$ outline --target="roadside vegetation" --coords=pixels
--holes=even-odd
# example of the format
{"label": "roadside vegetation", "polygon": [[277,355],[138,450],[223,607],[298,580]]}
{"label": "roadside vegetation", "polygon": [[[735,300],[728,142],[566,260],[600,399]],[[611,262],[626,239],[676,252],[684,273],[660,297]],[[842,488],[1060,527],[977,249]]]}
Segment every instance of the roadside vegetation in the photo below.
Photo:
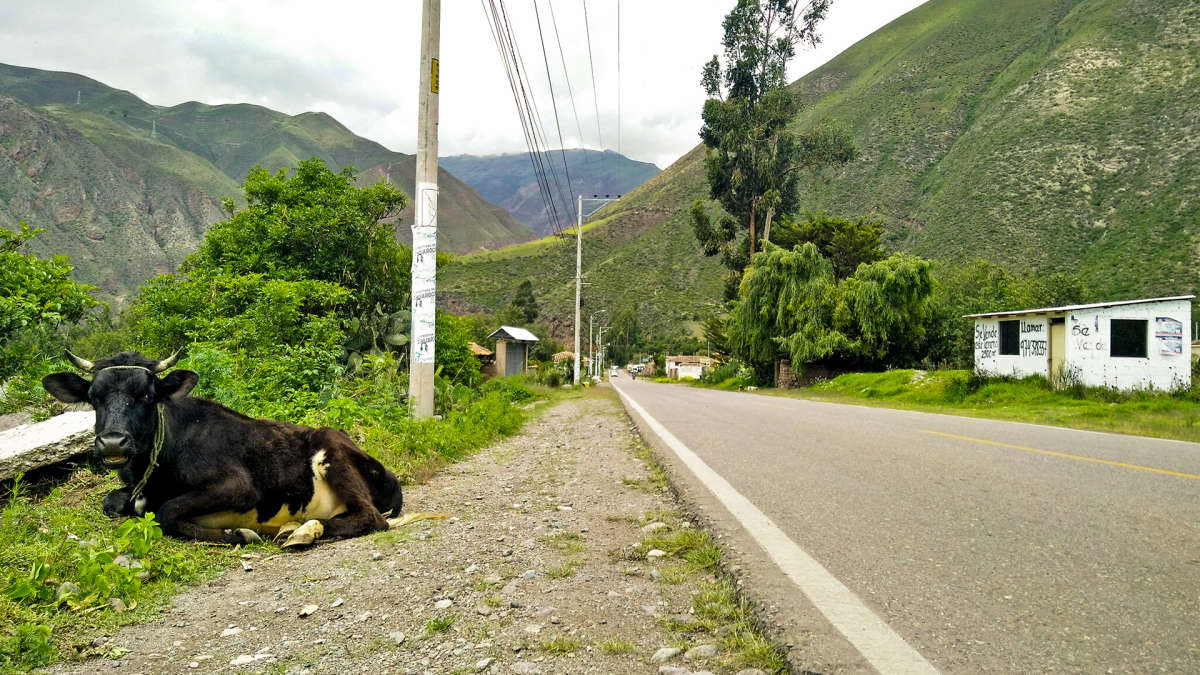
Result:
{"label": "roadside vegetation", "polygon": [[[930,371],[900,369],[879,373],[849,373],[809,387],[795,390],[770,390],[783,395],[960,414],[1084,429],[1143,435],[1200,442],[1200,387],[1175,392],[1147,391],[1122,391],[1077,385],[1059,389],[1052,388],[1045,378],[1034,376],[1018,379],[999,377],[979,377],[966,370]],[[1200,373],[1195,373],[1193,381],[1200,381]]]}
{"label": "roadside vegetation", "polygon": [[[63,410],[40,386],[43,374],[66,369],[63,347],[92,360],[132,348],[158,359],[184,346],[182,366],[201,374],[195,395],[214,399],[248,415],[343,429],[407,483],[424,480],[441,464],[458,460],[500,436],[515,433],[524,421],[526,402],[546,396],[546,389],[518,377],[482,382],[479,363],[469,344],[482,329],[483,319],[438,314],[435,419],[415,420],[407,414],[410,250],[396,242],[386,218],[404,207],[407,197],[385,182],[358,188],[351,168],[335,173],[313,158],[290,172],[251,171],[245,183],[245,207],[226,201],[227,219],[212,226],[201,246],[175,272],[149,281],[121,317],[87,312],[98,304],[88,287],[72,283],[67,259],[45,260],[18,251],[36,230],[0,231],[4,316],[0,325],[0,413],[25,409],[40,419]],[[0,670],[36,668],[60,659],[96,656],[91,639],[112,625],[148,619],[178,584],[195,582],[235,563],[241,551],[165,539],[152,517],[115,522],[101,514],[100,499],[117,484],[114,475],[80,466],[67,477],[45,475],[0,485]],[[268,542],[250,548],[271,555],[279,551]]]}

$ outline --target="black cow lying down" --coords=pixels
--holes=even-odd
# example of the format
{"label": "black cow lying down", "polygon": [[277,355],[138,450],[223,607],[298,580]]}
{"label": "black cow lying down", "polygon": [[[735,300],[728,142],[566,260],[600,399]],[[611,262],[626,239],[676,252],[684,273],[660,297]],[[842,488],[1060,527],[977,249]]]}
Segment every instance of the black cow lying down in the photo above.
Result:
{"label": "black cow lying down", "polygon": [[153,512],[165,535],[234,544],[259,541],[258,533],[276,536],[289,535],[284,547],[307,545],[318,538],[350,537],[388,528],[387,516],[398,516],[403,502],[398,478],[356,446],[343,431],[330,428],[316,429],[278,421],[253,419],[217,403],[187,395],[200,379],[196,372],[178,369],[161,378],[157,375],[175,365],[179,352],[160,362],[129,351],[93,363],[67,352],[67,356],[77,368],[94,374],[92,382],[68,371],[43,377],[43,388],[62,402],[89,402],[96,411],[95,448],[105,465],[116,469],[125,486],[108,494],[102,508],[111,517]]}

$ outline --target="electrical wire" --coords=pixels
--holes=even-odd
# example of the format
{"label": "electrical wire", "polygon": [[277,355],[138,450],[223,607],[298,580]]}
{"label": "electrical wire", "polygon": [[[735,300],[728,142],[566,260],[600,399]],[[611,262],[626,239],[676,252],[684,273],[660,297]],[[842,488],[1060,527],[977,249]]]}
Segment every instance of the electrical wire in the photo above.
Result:
{"label": "electrical wire", "polygon": [[541,118],[534,100],[532,88],[526,84],[530,79],[512,30],[512,24],[502,0],[480,0],[483,9],[506,72],[516,105],[533,171],[544,206],[546,215],[550,218],[552,232],[562,240],[564,227],[563,214],[570,212],[565,203],[562,186],[550,154]]}
{"label": "electrical wire", "polygon": [[543,55],[547,79],[551,100],[551,107],[553,111],[559,142],[559,149],[563,164],[569,194],[575,194],[566,158],[557,105],[543,34],[543,30],[536,0],[533,3],[541,48]]}
{"label": "electrical wire", "polygon": [[594,70],[594,66],[590,36],[590,29],[587,11],[587,0],[583,0],[583,8],[585,24],[585,32],[587,39],[589,69],[591,76],[597,133],[598,139],[598,146],[602,152],[604,147],[602,138],[600,116],[598,105],[598,93]]}

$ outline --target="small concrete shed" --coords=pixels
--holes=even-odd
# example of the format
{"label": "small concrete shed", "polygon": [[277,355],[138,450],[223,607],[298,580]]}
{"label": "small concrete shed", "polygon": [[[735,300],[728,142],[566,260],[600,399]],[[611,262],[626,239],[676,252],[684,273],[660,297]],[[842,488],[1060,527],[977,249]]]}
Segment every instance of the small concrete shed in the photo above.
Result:
{"label": "small concrete shed", "polygon": [[528,351],[531,344],[538,342],[538,338],[526,329],[508,326],[502,326],[487,337],[496,341],[495,356],[495,364],[496,374],[501,377],[526,373],[528,364]]}
{"label": "small concrete shed", "polygon": [[1191,301],[1195,295],[1179,296],[967,315],[963,318],[974,319],[974,351],[975,371],[982,375],[1043,376],[1057,382],[1077,382],[1090,386],[1103,386],[1121,389],[1149,389],[1168,390],[1190,386]]}

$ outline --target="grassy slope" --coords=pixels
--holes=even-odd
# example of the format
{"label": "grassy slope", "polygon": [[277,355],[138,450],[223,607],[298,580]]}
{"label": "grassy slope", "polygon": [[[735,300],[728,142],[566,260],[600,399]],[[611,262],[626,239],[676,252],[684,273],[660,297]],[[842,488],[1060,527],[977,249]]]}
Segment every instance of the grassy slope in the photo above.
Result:
{"label": "grassy slope", "polygon": [[[584,288],[585,311],[589,314],[603,308],[611,315],[626,304],[637,306],[641,325],[655,332],[675,330],[698,315],[708,314],[720,297],[720,265],[701,254],[692,234],[686,208],[703,192],[696,175],[680,175],[684,170],[694,173],[703,167],[691,159],[696,151],[637,188],[619,202],[603,210],[584,227],[584,279],[593,285]],[[573,237],[550,237],[500,250],[462,257],[440,271],[439,285],[450,305],[464,309],[497,308],[507,305],[520,281],[531,279],[542,310],[564,333],[573,317],[575,247]]]}
{"label": "grassy slope", "polygon": [[[932,0],[869,36],[793,85],[809,105],[795,121],[798,129],[831,117],[847,125],[861,151],[861,158],[841,169],[825,171],[805,185],[804,208],[846,216],[884,219],[891,246],[951,262],[981,256],[1019,268],[1080,271],[1099,296],[1113,298],[1200,293],[1200,278],[1193,264],[1200,250],[1200,80],[1197,76],[1200,33],[1186,28],[1200,23],[1200,7],[1185,0],[1032,0],[999,6],[986,0]],[[699,255],[683,209],[704,192],[702,152],[694,151],[625,199],[648,208],[635,223],[629,208],[605,228],[604,278],[629,280],[627,287],[593,287],[605,307],[631,299],[658,292],[658,300],[642,310],[643,319],[665,330],[680,330],[679,319],[719,297],[719,267]],[[568,258],[532,254],[524,248],[467,260],[444,275],[463,301],[495,308],[505,303],[520,278],[563,280],[542,284],[550,309],[562,317],[570,310]],[[649,241],[676,269],[649,270]],[[664,293],[678,278],[681,265],[697,286],[679,293]],[[651,235],[645,214],[656,213],[663,229]],[[648,239],[618,234],[632,228]]]}
{"label": "grassy slope", "polygon": [[833,401],[939,412],[1094,430],[1194,441],[1200,441],[1200,405],[1186,397],[1147,392],[1119,393],[1102,390],[1082,397],[1063,391],[1050,390],[1038,379],[987,381],[975,390],[968,386],[969,374],[965,371],[940,371],[928,373],[910,370],[896,370],[883,373],[859,373],[843,375],[810,388],[770,392]]}
{"label": "grassy slope", "polygon": [[981,255],[1020,268],[1080,270],[1106,298],[1196,292],[1200,281],[1191,266],[1199,236],[1196,134],[1200,126],[1195,62],[1200,40],[1182,26],[1194,25],[1200,12],[1194,4],[1177,0],[1037,0],[1007,4],[1002,12],[984,0],[933,0],[872,35],[797,83],[812,107],[797,121],[802,126],[828,116],[846,122],[864,152],[861,160],[812,184],[807,206],[833,212],[874,215],[887,221],[892,243],[924,255],[954,260]]}

